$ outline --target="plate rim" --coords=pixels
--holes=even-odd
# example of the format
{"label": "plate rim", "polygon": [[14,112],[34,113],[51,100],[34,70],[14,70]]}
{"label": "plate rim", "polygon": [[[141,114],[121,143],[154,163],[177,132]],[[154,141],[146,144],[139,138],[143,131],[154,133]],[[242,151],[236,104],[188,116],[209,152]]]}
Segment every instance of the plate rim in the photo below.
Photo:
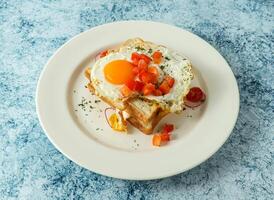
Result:
{"label": "plate rim", "polygon": [[[76,35],[70,39],[57,49],[48,60],[44,66],[41,72],[37,83],[35,100],[36,106],[36,112],[38,116],[39,122],[43,130],[52,144],[53,144],[56,149],[68,158],[80,166],[93,172],[107,176],[116,178],[120,179],[131,180],[149,180],[158,179],[175,175],[189,170],[201,164],[207,160],[219,150],[227,140],[231,134],[236,124],[239,112],[240,104],[240,98],[238,84],[233,72],[231,68],[227,62],[221,54],[211,45],[206,41],[197,35],[189,31],[173,25],[158,22],[141,20],[127,20],[125,21],[120,21],[112,22],[93,27],[87,30]],[[124,23],[150,23],[158,25],[164,25],[171,28],[175,28],[186,32],[197,38],[205,44],[208,48],[212,48],[222,59],[228,67],[232,75],[233,80],[236,85],[236,97],[233,98],[236,100],[236,109],[233,118],[233,122],[229,129],[228,133],[221,143],[219,143],[218,147],[203,159],[197,162],[193,165],[181,170],[174,171],[164,174],[160,175],[140,177],[128,176],[115,176],[115,174],[111,174],[105,173],[101,170],[91,169],[87,167],[82,163],[77,161],[65,152],[63,151],[46,130],[46,128],[44,125],[40,111],[39,104],[39,90],[41,86],[42,77],[43,77],[47,69],[47,67],[59,52],[63,50],[68,44],[87,33],[95,30],[99,28],[103,28],[106,26],[118,24],[122,24]]]}

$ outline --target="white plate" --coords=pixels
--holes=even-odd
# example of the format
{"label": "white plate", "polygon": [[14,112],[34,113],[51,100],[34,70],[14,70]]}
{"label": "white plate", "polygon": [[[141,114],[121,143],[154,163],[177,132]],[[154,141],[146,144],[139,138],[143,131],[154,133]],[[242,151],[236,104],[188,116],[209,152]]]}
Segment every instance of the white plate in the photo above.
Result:
{"label": "white plate", "polygon": [[[124,179],[144,180],[162,178],[180,173],[192,168],[203,162],[215,153],[227,139],[233,128],[237,118],[239,107],[239,94],[237,84],[230,67],[224,59],[215,49],[202,39],[191,33],[173,26],[149,21],[125,21],[102,25],[91,29],[73,38],[61,47],[50,59],[44,68],[38,83],[36,100],[38,116],[41,124],[49,139],[59,151],[78,164],[94,172],[108,176]],[[102,112],[106,106],[104,102],[94,103],[96,97],[91,95],[84,86],[87,82],[83,75],[83,70],[93,62],[93,57],[99,52],[133,37],[140,37],[146,40],[167,46],[180,52],[189,58],[196,70],[196,79],[194,85],[200,85],[207,93],[206,103],[198,109],[192,110],[188,109],[182,115],[169,115],[160,122],[159,127],[165,122],[173,122],[177,128],[173,133],[173,139],[169,144],[159,148],[151,145],[151,136],[144,135],[136,129],[131,127],[129,134],[121,134],[114,131],[109,128]],[[89,106],[96,107],[85,111],[78,106],[81,102],[82,97],[86,98]]]}

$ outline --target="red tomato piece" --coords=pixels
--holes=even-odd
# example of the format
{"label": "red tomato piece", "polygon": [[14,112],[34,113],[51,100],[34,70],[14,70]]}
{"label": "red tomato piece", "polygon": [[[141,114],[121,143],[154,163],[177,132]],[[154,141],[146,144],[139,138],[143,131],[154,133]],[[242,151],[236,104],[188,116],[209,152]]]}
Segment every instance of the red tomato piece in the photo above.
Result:
{"label": "red tomato piece", "polygon": [[155,85],[154,85],[150,83],[148,84],[146,84],[143,88],[143,94],[146,96],[152,94],[155,89]]}
{"label": "red tomato piece", "polygon": [[165,79],[167,82],[170,88],[172,88],[174,84],[175,80],[175,79],[168,75],[165,77]]}
{"label": "red tomato piece", "polygon": [[140,92],[143,90],[144,84],[144,83],[139,81],[135,81],[135,85],[134,90]]}
{"label": "red tomato piece", "polygon": [[152,56],[153,60],[154,63],[159,64],[161,61],[162,57],[162,53],[159,51],[155,51],[157,52],[154,52]]}
{"label": "red tomato piece", "polygon": [[144,59],[140,59],[138,63],[138,67],[139,71],[147,71],[148,69],[148,65]]}
{"label": "red tomato piece", "polygon": [[145,61],[148,65],[151,61],[151,58],[148,56],[144,54],[142,54],[140,55],[140,59],[146,60]]}
{"label": "red tomato piece", "polygon": [[164,133],[169,133],[173,131],[174,129],[174,125],[172,124],[165,124],[162,131]]}
{"label": "red tomato piece", "polygon": [[101,58],[105,57],[108,53],[108,50],[103,50],[105,51],[100,52],[99,57]]}
{"label": "red tomato piece", "polygon": [[133,65],[138,66],[139,60],[140,59],[133,59],[132,61]]}
{"label": "red tomato piece", "polygon": [[132,61],[136,59],[139,60],[141,59],[139,58],[141,58],[139,53],[135,52],[133,52],[131,56],[131,59]]}
{"label": "red tomato piece", "polygon": [[153,93],[154,96],[162,96],[163,95],[161,91],[162,90],[156,89]]}
{"label": "red tomato piece", "polygon": [[205,95],[203,91],[198,87],[192,87],[186,96],[186,99],[191,102],[198,102],[203,100],[204,97],[205,99]]}
{"label": "red tomato piece", "polygon": [[125,83],[125,84],[132,92],[134,89],[135,85],[135,81],[134,80],[130,80]]}
{"label": "red tomato piece", "polygon": [[144,85],[145,84],[139,81],[133,80],[129,80],[131,81],[128,81],[124,84],[132,91],[136,91],[141,92],[143,88]]}
{"label": "red tomato piece", "polygon": [[125,97],[127,97],[131,95],[132,94],[132,90],[131,90],[125,85],[123,85],[120,90],[121,94]]}
{"label": "red tomato piece", "polygon": [[132,71],[136,76],[139,72],[139,71],[138,67],[134,67],[132,70]]}
{"label": "red tomato piece", "polygon": [[140,54],[136,52],[133,52],[131,56],[132,63],[137,66],[140,59]]}
{"label": "red tomato piece", "polygon": [[157,78],[154,74],[147,72],[142,72],[140,75],[140,80],[144,82],[145,83],[155,83],[157,82]]}
{"label": "red tomato piece", "polygon": [[163,94],[168,94],[170,90],[170,88],[168,82],[165,80],[164,80],[159,87],[159,88]]}
{"label": "red tomato piece", "polygon": [[164,132],[162,133],[161,134],[161,141],[166,142],[170,141],[170,133],[168,132]]}
{"label": "red tomato piece", "polygon": [[154,146],[158,146],[158,148],[161,144],[161,141],[162,139],[160,134],[155,134],[154,136],[153,134],[152,143]]}
{"label": "red tomato piece", "polygon": [[148,72],[152,73],[153,74],[158,78],[159,77],[159,73],[157,68],[152,66],[148,67]]}

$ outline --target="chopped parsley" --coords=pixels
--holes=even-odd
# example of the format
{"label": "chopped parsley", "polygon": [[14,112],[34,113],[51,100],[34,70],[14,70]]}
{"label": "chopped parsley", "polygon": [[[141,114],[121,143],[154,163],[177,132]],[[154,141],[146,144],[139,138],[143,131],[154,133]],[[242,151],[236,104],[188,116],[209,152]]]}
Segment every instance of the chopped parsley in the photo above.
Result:
{"label": "chopped parsley", "polygon": [[161,65],[159,66],[162,71],[165,67],[164,65],[163,65]]}
{"label": "chopped parsley", "polygon": [[148,53],[152,54],[150,53],[152,53],[152,49],[150,48],[148,51]]}
{"label": "chopped parsley", "polygon": [[96,128],[97,132],[99,129],[100,128]]}
{"label": "chopped parsley", "polygon": [[139,51],[144,51],[145,49],[143,47],[137,46],[134,48]]}
{"label": "chopped parsley", "polygon": [[93,102],[89,100],[88,100],[84,97],[82,97],[81,101],[78,105],[83,111],[87,111],[87,109],[90,113],[92,108],[93,110],[95,108],[94,105],[90,104]]}
{"label": "chopped parsley", "polygon": [[166,56],[165,57],[166,60],[170,60],[170,58]]}
{"label": "chopped parsley", "polygon": [[99,100],[95,100],[95,104],[96,103],[102,102]]}

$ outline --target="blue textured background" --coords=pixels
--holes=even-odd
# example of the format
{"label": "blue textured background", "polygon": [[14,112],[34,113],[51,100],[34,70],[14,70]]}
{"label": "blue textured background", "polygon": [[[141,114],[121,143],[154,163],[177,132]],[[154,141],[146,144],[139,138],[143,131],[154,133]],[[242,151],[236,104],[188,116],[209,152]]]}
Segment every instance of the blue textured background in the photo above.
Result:
{"label": "blue textured background", "polygon": [[[274,43],[274,6],[272,0],[206,1],[158,1],[154,0],[144,1],[132,1],[104,0],[90,1],[44,0],[38,1],[0,0],[0,199],[103,199],[147,199],[269,199],[273,198],[274,172],[273,162],[274,158],[274,55],[273,51]],[[240,91],[241,103],[240,114],[232,135],[222,148],[209,160],[197,167],[185,173],[165,179],[139,182],[118,180],[95,174],[78,166],[66,158],[53,147],[40,127],[35,110],[35,90],[39,75],[44,65],[55,50],[73,36],[94,26],[108,22],[129,19],[141,19],[159,21],[175,25],[191,31],[203,38],[215,47],[228,61],[237,79]]]}

